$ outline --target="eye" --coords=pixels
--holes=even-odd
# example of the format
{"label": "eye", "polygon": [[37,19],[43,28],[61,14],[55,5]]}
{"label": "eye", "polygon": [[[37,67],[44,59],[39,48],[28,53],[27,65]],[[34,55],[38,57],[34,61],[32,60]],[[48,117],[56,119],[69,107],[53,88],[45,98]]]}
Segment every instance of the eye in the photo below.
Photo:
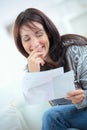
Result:
{"label": "eye", "polygon": [[43,32],[42,31],[38,31],[37,33],[36,31],[36,36],[39,37],[43,36]]}
{"label": "eye", "polygon": [[25,36],[21,39],[26,42],[30,40],[30,37],[26,36]]}

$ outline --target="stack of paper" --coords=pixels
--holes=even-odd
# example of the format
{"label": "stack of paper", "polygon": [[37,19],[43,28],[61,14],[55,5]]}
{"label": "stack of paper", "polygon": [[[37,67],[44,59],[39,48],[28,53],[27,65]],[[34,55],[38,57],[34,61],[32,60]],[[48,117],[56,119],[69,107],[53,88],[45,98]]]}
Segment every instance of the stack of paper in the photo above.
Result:
{"label": "stack of paper", "polygon": [[63,72],[63,68],[61,68],[63,67],[51,70],[40,72],[36,72],[30,73],[28,72],[24,75],[22,84],[23,88],[23,93],[25,98],[28,102],[30,104],[34,104],[46,102],[50,100],[66,97],[67,92],[74,90],[75,90],[74,81],[74,75],[73,71],[70,71],[65,73]]}

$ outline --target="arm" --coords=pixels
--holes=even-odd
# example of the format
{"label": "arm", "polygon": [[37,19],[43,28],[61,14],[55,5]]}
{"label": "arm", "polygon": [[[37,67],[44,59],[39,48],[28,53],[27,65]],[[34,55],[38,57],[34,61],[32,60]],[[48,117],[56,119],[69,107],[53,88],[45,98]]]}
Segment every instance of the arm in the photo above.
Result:
{"label": "arm", "polygon": [[87,54],[83,54],[85,55],[82,55],[82,57],[79,62],[78,64],[77,71],[77,76],[79,81],[81,85],[81,87],[84,91],[84,97],[82,101],[80,103],[76,104],[77,109],[78,108],[82,108],[87,107]]}
{"label": "arm", "polygon": [[[79,86],[81,89],[76,90],[72,92],[67,95],[69,98],[66,99],[72,100],[72,101],[76,106],[78,109],[82,108],[87,107],[87,47],[76,47],[78,48],[76,52],[75,50],[74,52],[73,45],[68,51],[67,55],[69,64],[70,65],[70,69],[73,69],[75,74],[75,80],[79,82],[80,86]],[[77,61],[75,60],[76,56],[78,58]],[[78,87],[77,85],[76,87]]]}

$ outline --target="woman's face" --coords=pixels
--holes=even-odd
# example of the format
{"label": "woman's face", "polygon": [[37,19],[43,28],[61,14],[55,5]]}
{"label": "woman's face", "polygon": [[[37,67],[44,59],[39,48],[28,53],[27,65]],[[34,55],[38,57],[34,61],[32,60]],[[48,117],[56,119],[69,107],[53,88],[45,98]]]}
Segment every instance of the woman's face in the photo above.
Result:
{"label": "woman's face", "polygon": [[[32,52],[37,49],[38,52],[39,50],[42,54],[42,58],[44,59],[48,56],[49,46],[49,41],[48,36],[45,31],[42,25],[43,24],[41,24],[37,22],[31,22],[33,23],[29,23],[26,25],[23,25],[20,29],[20,35],[22,43],[23,46],[26,52],[27,52],[30,56]],[[29,27],[28,25],[29,24]]]}

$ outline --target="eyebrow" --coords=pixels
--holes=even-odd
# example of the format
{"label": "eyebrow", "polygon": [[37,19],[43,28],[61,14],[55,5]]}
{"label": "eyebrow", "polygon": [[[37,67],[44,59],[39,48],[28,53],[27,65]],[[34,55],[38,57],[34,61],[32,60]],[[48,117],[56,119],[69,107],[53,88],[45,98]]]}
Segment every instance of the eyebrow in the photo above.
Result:
{"label": "eyebrow", "polygon": [[[34,32],[36,33],[41,32],[45,32],[44,31],[43,29],[39,29]],[[30,35],[26,34],[25,35],[21,35],[21,37],[28,36]]]}
{"label": "eyebrow", "polygon": [[44,30],[38,30],[36,31],[35,32],[35,33],[44,32]]}
{"label": "eyebrow", "polygon": [[21,35],[21,38],[28,37],[30,36],[28,35]]}

